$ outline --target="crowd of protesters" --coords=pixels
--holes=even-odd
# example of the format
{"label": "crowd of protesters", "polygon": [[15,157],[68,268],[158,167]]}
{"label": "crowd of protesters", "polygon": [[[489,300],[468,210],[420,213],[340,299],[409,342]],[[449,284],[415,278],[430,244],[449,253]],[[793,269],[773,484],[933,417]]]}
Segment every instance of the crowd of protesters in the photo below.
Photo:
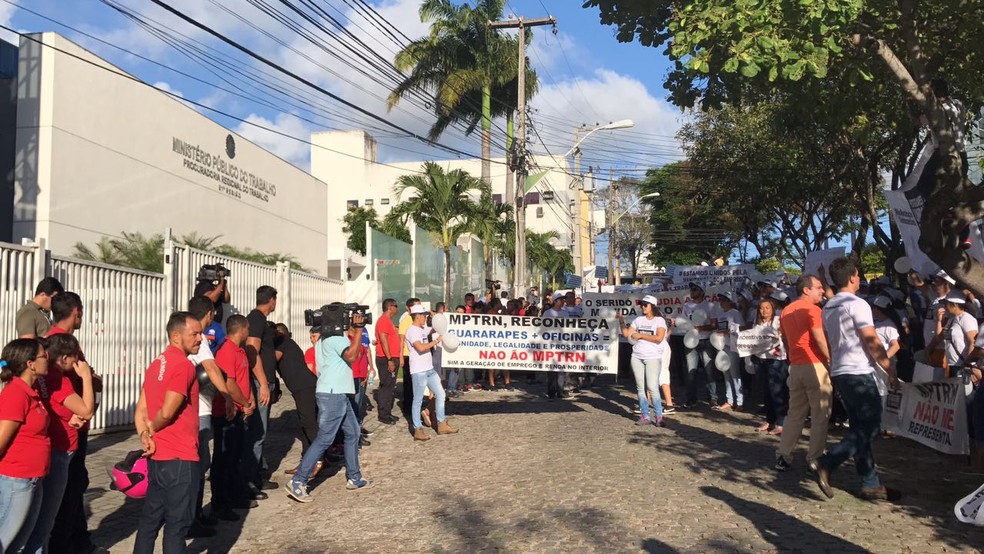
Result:
{"label": "crowd of protesters", "polygon": [[[200,286],[186,310],[173,313],[167,323],[167,347],[146,369],[134,423],[147,463],[147,486],[134,551],[151,553],[163,528],[163,552],[183,552],[186,538],[212,536],[219,522],[240,520],[238,510],[254,508],[278,487],[263,456],[271,406],[281,398],[281,379],[295,402],[302,453],[302,462],[287,471],[286,494],[301,503],[313,500],[306,487],[328,460],[344,460],[347,490],[361,490],[374,484],[360,472],[359,448],[371,446],[363,420],[372,408],[380,424],[393,425],[397,382],[403,377],[402,415],[415,442],[459,432],[447,419],[446,400],[473,391],[515,390],[514,378],[539,385],[539,373],[445,368],[442,364],[442,338],[433,320],[451,309],[440,301],[429,311],[418,298],[384,300],[372,336],[356,314],[344,333],[321,337],[318,327],[310,330],[311,348],[298,346],[287,326],[270,321],[277,304],[277,290],[265,285],[256,290],[255,308],[245,316],[220,311],[229,300],[223,278]],[[871,444],[882,432],[880,419],[885,393],[900,380],[911,380],[917,359],[979,387],[984,350],[984,312],[978,299],[942,271],[929,275],[910,273],[908,294],[882,278],[866,283],[853,260],[841,257],[817,274],[804,274],[792,283],[759,282],[709,296],[700,284],[691,283],[682,317],[665,317],[657,311],[658,298],[645,295],[639,302],[641,314],[629,321],[619,317],[623,342],[619,350],[633,377],[639,405],[637,425],[666,426],[667,416],[700,409],[757,411],[761,400],[763,420],[756,430],[780,437],[773,466],[783,472],[796,466],[794,453],[807,421],[811,423],[805,461],[825,496],[832,497],[829,475],[853,458],[864,498],[894,500],[901,494],[881,484]],[[99,552],[89,538],[82,498],[89,481],[85,466],[88,425],[98,406],[102,384],[73,334],[82,325],[82,299],[47,277],[16,317],[18,338],[4,346],[0,365],[0,499],[0,552]],[[453,312],[576,318],[585,315],[576,293],[531,290],[527,298],[514,298],[493,288],[483,295],[468,294]],[[547,399],[567,399],[595,386],[590,374],[545,373]],[[739,331],[756,328],[776,336],[775,343],[743,359],[722,344]],[[968,395],[969,430],[975,443],[975,466],[984,469],[984,394]],[[828,425],[845,426],[841,441],[828,449]],[[210,482],[211,510],[203,510],[205,478]],[[374,409],[368,391],[378,375]]]}

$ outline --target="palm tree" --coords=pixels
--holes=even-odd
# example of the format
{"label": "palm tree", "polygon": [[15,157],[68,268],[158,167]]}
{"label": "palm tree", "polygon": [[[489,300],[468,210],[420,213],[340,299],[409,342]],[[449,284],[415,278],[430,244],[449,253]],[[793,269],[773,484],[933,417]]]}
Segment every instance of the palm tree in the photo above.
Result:
{"label": "palm tree", "polygon": [[423,174],[402,175],[392,189],[398,197],[408,192],[411,196],[393,208],[394,212],[413,219],[417,226],[434,236],[443,250],[445,262],[444,289],[444,302],[450,302],[451,276],[451,251],[460,237],[468,231],[470,219],[477,213],[476,203],[470,198],[476,194],[491,194],[489,185],[460,169],[445,172],[440,166],[432,162],[425,162]]}
{"label": "palm tree", "polygon": [[482,193],[476,206],[476,212],[469,220],[469,231],[483,242],[483,258],[485,266],[485,278],[490,280],[492,276],[492,258],[495,251],[502,253],[502,239],[509,234],[509,229],[514,225],[511,217],[512,207],[507,202],[496,203],[490,193]]}
{"label": "palm tree", "polygon": [[[449,125],[463,122],[466,126],[466,134],[471,134],[480,124],[482,132],[482,181],[491,183],[491,123],[493,118],[505,116],[511,121],[515,111],[518,82],[517,76],[518,40],[500,34],[489,28],[488,23],[502,17],[504,0],[479,0],[473,9],[468,3],[458,6],[447,0],[423,0],[419,12],[422,21],[432,21],[430,34],[409,44],[397,54],[394,64],[399,71],[409,73],[390,94],[388,102],[390,110],[404,97],[416,90],[426,90],[432,94],[436,120],[429,132],[429,137],[436,141]],[[536,74],[527,66],[526,87],[528,96],[532,96],[539,89]],[[512,136],[507,138],[507,151],[511,146]]]}
{"label": "palm tree", "polygon": [[551,286],[556,288],[559,279],[565,270],[573,270],[573,258],[569,251],[555,248],[549,241],[559,238],[559,234],[552,230],[544,233],[528,231],[526,236],[528,258],[531,263],[551,279]]}

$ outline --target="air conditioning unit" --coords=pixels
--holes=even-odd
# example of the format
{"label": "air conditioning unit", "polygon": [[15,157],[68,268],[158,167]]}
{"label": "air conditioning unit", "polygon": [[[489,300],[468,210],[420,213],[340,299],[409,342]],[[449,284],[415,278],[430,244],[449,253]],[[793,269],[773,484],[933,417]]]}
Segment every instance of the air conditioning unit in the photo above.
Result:
{"label": "air conditioning unit", "polygon": [[548,190],[543,192],[542,191],[541,196],[544,201],[550,201],[554,200],[555,195],[553,191]]}

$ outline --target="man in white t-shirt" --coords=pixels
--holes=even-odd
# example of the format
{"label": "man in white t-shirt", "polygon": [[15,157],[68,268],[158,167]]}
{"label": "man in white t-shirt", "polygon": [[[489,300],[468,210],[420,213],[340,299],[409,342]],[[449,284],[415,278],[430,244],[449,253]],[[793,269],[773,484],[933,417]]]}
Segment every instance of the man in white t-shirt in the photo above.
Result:
{"label": "man in white t-shirt", "polygon": [[414,428],[414,440],[426,441],[430,439],[423,427],[421,413],[425,388],[429,388],[434,395],[438,435],[458,433],[458,429],[452,427],[446,422],[445,409],[445,393],[438,372],[434,369],[433,352],[440,344],[441,337],[433,337],[433,330],[426,325],[429,310],[418,304],[411,307],[410,312],[413,321],[405,335],[405,340],[408,347],[409,371],[413,386],[413,400],[411,408],[411,416]]}
{"label": "man in white t-shirt", "polygon": [[829,482],[829,474],[852,457],[862,482],[860,497],[867,500],[896,500],[900,494],[883,486],[878,476],[872,450],[872,442],[880,433],[882,405],[875,375],[876,366],[888,373],[890,382],[896,382],[895,372],[876,332],[870,306],[856,294],[860,287],[860,278],[857,265],[851,258],[841,257],[831,263],[827,271],[838,293],[824,305],[822,313],[823,328],[828,338],[831,354],[830,374],[835,388],[846,408],[850,424],[849,432],[836,446],[817,460],[817,480],[821,490],[828,498],[834,497]]}
{"label": "man in white t-shirt", "polygon": [[698,401],[697,394],[697,370],[703,366],[707,383],[708,401],[713,407],[721,403],[721,396],[718,389],[713,361],[716,352],[709,342],[710,333],[717,328],[717,322],[718,312],[706,296],[704,289],[696,283],[690,283],[690,299],[684,305],[683,312],[693,323],[699,337],[698,345],[694,348],[685,348],[684,352],[687,369],[686,392],[686,407],[694,407]]}
{"label": "man in white t-shirt", "polygon": [[[212,441],[212,401],[216,393],[224,395],[227,410],[230,419],[235,416],[235,405],[229,396],[224,377],[214,358],[207,341],[203,341],[198,353],[188,355],[188,359],[195,365],[197,372],[203,368],[208,376],[208,383],[200,383],[199,398],[199,460],[200,480],[196,505],[196,517],[188,533],[188,537],[210,537],[216,534],[212,528],[218,521],[212,516],[206,516],[203,511],[203,501],[204,481],[211,464],[211,455],[209,447]],[[214,304],[206,296],[196,296],[189,301],[188,310],[201,324],[203,329],[211,325],[215,314]],[[261,492],[259,498],[267,498],[266,493]]]}

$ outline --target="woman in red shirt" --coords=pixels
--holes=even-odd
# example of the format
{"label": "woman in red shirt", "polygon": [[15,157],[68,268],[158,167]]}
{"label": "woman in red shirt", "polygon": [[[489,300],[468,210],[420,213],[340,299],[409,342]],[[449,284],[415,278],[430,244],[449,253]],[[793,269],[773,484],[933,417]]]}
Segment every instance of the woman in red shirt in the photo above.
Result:
{"label": "woman in red shirt", "polygon": [[0,394],[0,551],[16,552],[24,546],[34,527],[41,507],[42,493],[42,478],[48,473],[51,451],[48,429],[49,417],[37,391],[33,388],[36,381],[47,374],[47,353],[38,339],[17,339],[5,345],[0,360],[0,381],[7,384]]}
{"label": "woman in red shirt", "polygon": [[[49,361],[48,374],[37,382],[41,400],[50,414],[48,432],[51,442],[51,462],[49,471],[43,482],[43,498],[38,518],[24,551],[28,554],[42,554],[48,551],[48,541],[70,477],[69,465],[78,447],[78,429],[94,416],[95,402],[92,369],[86,362],[81,360],[80,345],[72,334],[56,334],[46,339],[47,353]],[[82,395],[77,394],[69,377],[73,372],[81,381]]]}

